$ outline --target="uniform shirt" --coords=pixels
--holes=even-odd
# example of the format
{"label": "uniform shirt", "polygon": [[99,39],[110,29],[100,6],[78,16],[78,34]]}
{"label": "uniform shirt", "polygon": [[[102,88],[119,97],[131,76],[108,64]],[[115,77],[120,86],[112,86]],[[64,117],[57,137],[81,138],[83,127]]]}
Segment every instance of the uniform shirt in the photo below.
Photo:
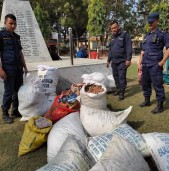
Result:
{"label": "uniform shirt", "polygon": [[0,31],[0,44],[1,58],[2,66],[4,70],[16,70],[20,68],[23,68],[21,59],[20,54],[20,52],[22,49],[20,38],[21,37],[14,32],[13,33],[13,34],[5,29]]}
{"label": "uniform shirt", "polygon": [[163,32],[158,29],[157,28],[155,32],[148,33],[144,38],[142,45],[142,49],[144,52],[143,58],[142,60],[142,64],[148,64],[146,65],[150,66],[154,65],[160,62],[163,58],[163,51],[164,47],[169,48],[169,34],[165,32]]}
{"label": "uniform shirt", "polygon": [[110,43],[109,47],[108,62],[112,61],[110,62],[114,63],[119,63],[123,62],[127,60],[127,61],[131,61],[132,55],[132,44],[130,36],[127,32],[119,31],[115,36],[114,34]]}

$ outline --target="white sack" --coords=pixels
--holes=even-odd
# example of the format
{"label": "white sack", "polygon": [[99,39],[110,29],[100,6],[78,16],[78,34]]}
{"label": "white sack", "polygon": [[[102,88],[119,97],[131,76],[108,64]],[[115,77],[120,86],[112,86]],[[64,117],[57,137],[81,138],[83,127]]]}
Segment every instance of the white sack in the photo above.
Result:
{"label": "white sack", "polygon": [[122,138],[120,136],[116,135],[110,143],[106,151],[102,157],[90,171],[150,171],[150,169],[148,165],[138,150],[132,145]]}
{"label": "white sack", "polygon": [[87,83],[85,84],[92,83],[101,83],[101,84],[106,86],[107,82],[107,79],[104,74],[103,74],[99,72],[94,72],[90,74],[84,74],[80,77],[83,79],[83,83]]}
{"label": "white sack", "polygon": [[144,139],[141,134],[137,131],[133,129],[133,128],[126,124],[122,124],[110,132],[102,134],[98,136],[88,138],[87,147],[87,148],[91,153],[95,160],[96,161],[98,161],[102,156],[106,150],[108,146],[108,145],[114,137],[114,135],[118,135],[126,140],[137,148],[141,153],[144,157],[150,156],[150,152]]}
{"label": "white sack", "polygon": [[109,91],[110,90],[114,87],[116,87],[115,82],[113,75],[108,75],[107,78],[107,83],[106,87]]}
{"label": "white sack", "polygon": [[79,112],[74,112],[76,113],[72,113],[66,116],[54,124],[48,136],[47,145],[47,159],[49,163],[55,156],[56,156],[62,145],[68,136],[69,135],[75,135],[77,139],[78,139],[84,142],[85,144],[86,138],[83,127],[82,126],[79,116]]}
{"label": "white sack", "polygon": [[35,96],[32,96],[32,100],[35,97],[37,99],[41,99],[36,103],[35,103],[32,101],[32,103],[30,103],[31,99],[26,98],[27,101],[28,99],[28,101],[24,103],[22,107],[22,101],[21,104],[19,106],[19,112],[22,113],[22,119],[21,117],[20,121],[28,121],[31,117],[36,116],[44,116],[46,113],[50,108],[54,101],[55,97],[56,96],[46,96],[41,94],[37,95],[37,93],[34,94]]}
{"label": "white sack", "polygon": [[159,170],[160,171],[169,171],[169,133],[161,133],[153,132],[155,133],[151,133],[143,134],[143,138],[144,137],[147,144],[151,152],[151,154]]}
{"label": "white sack", "polygon": [[109,132],[116,127],[121,124],[126,123],[127,118],[130,112],[131,112],[132,106],[125,110],[120,112],[120,114],[116,112],[109,111],[96,109],[81,105],[80,112],[80,118],[83,126],[88,133],[92,136],[96,136],[104,133]]}
{"label": "white sack", "polygon": [[57,155],[46,165],[43,167],[37,170],[38,171],[87,171],[94,165],[92,162],[91,158],[88,157],[89,154],[87,153],[86,148],[84,144],[77,140],[76,140],[74,136],[69,136],[65,141]]}
{"label": "white sack", "polygon": [[106,94],[107,90],[105,86],[101,84],[97,83],[94,84],[102,87],[104,91],[99,93],[100,94],[96,94],[85,92],[85,87],[88,85],[84,84],[80,91],[80,96],[81,102],[84,106],[85,105],[89,107],[92,107],[98,109],[107,109],[107,98]]}
{"label": "white sack", "polygon": [[54,100],[55,96],[45,96],[43,92],[42,91],[42,86],[41,82],[37,76],[34,76],[28,73],[24,79],[24,85],[19,88],[18,95],[19,105],[18,109],[22,117],[20,120],[21,121],[28,121],[31,117],[36,116],[44,116],[51,106]]}
{"label": "white sack", "polygon": [[41,81],[42,87],[42,91],[45,95],[52,96],[50,95],[55,96],[56,96],[56,87],[58,82],[59,72],[57,68],[47,66],[43,65],[39,65],[38,68],[38,76]]}
{"label": "white sack", "polygon": [[45,96],[42,92],[41,86],[39,82],[39,81],[28,84],[30,83],[28,83],[20,87],[18,94],[19,105],[18,109],[20,113],[22,116],[21,121],[26,121],[30,119],[31,117],[36,116],[44,116],[47,111],[48,111],[52,104],[55,97],[56,96]]}

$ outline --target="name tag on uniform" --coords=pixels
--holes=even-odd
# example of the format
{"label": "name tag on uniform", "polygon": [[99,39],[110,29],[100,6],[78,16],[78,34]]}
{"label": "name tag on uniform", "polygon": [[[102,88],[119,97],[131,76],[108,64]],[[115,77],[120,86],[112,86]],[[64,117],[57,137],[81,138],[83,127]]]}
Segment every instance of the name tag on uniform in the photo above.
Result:
{"label": "name tag on uniform", "polygon": [[2,39],[7,40],[11,40],[11,38],[5,38],[5,37]]}
{"label": "name tag on uniform", "polygon": [[123,40],[123,38],[118,38],[119,40]]}

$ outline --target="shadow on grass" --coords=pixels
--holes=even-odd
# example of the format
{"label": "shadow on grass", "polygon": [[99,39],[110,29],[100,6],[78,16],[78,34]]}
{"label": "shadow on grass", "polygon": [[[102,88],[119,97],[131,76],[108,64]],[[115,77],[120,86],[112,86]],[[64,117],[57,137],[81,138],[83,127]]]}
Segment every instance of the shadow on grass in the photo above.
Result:
{"label": "shadow on grass", "polygon": [[135,78],[131,79],[132,78],[127,78],[127,83],[134,82],[136,79]]}
{"label": "shadow on grass", "polygon": [[128,86],[126,90],[125,96],[126,98],[129,97],[134,96],[136,94],[141,92],[141,88],[140,85],[130,85],[132,86]]}
{"label": "shadow on grass", "polygon": [[119,109],[115,108],[117,109],[112,108],[112,105],[111,104],[107,104],[107,108],[111,111],[116,112],[124,110],[124,108],[117,108]]}
{"label": "shadow on grass", "polygon": [[166,99],[166,100],[164,104],[164,109],[166,109],[164,110],[169,109],[169,104],[168,106],[169,102],[169,97],[168,99],[169,95],[169,92],[167,92],[165,93]]}
{"label": "shadow on grass", "polygon": [[[169,104],[168,106],[169,102],[169,92],[165,92],[166,101],[164,103],[164,110],[165,110],[169,109]],[[153,97],[150,97],[151,103],[153,106],[153,104],[157,105],[157,99],[156,98],[152,100],[151,99]],[[155,91],[153,87],[152,90],[153,91]],[[143,98],[144,100],[144,97]]]}
{"label": "shadow on grass", "polygon": [[137,130],[139,128],[143,125],[144,125],[145,121],[129,121],[127,122],[128,124],[129,125],[133,128]]}

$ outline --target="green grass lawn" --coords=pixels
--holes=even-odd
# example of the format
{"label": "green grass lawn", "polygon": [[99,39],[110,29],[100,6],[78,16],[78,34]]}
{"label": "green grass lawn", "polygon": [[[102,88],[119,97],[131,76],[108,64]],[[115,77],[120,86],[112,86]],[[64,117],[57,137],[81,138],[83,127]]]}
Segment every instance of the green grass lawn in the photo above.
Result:
{"label": "green grass lawn", "polygon": [[[128,70],[127,79],[128,77],[128,87],[126,93],[126,98],[122,101],[118,101],[118,97],[114,96],[110,94],[107,95],[109,109],[115,111],[122,110],[127,108],[132,104],[133,108],[129,116],[128,121],[129,125],[130,125],[141,133],[156,132],[169,132],[169,116],[168,118],[169,112],[169,88],[165,84],[166,95],[167,101],[166,99],[165,110],[162,114],[156,115],[151,114],[151,110],[156,107],[156,101],[154,91],[151,99],[152,105],[148,107],[144,108],[140,108],[138,105],[144,100],[142,93],[141,88],[137,81],[137,68],[136,64],[132,64]],[[14,124],[8,125],[4,124],[0,117],[0,171],[33,171],[37,169],[46,164],[47,154],[47,148],[46,144],[42,147],[30,153],[20,157],[17,157],[18,151],[18,147],[22,136],[25,123],[19,121],[19,119],[15,120]],[[154,166],[151,159],[149,157],[148,161],[153,171],[158,170]]]}

